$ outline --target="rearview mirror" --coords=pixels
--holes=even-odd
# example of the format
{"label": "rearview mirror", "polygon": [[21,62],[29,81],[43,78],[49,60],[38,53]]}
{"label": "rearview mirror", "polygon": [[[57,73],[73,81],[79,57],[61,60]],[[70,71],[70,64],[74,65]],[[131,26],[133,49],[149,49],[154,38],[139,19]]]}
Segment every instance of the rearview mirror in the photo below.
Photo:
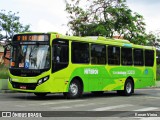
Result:
{"label": "rearview mirror", "polygon": [[7,47],[4,47],[4,53],[3,58],[8,60],[12,59],[7,57],[6,58],[7,51]]}

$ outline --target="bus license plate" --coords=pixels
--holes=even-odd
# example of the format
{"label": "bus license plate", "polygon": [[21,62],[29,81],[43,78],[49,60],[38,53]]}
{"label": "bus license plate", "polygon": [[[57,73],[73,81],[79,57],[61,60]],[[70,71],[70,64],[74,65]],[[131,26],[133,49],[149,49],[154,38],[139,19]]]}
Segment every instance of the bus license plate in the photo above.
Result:
{"label": "bus license plate", "polygon": [[20,89],[26,89],[26,86],[20,86]]}

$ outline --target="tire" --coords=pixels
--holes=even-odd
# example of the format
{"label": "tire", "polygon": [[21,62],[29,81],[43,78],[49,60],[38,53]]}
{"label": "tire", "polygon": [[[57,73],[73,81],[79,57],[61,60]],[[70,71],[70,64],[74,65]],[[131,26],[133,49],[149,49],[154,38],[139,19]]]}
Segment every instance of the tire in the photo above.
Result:
{"label": "tire", "polygon": [[73,99],[81,97],[82,95],[83,89],[82,91],[82,86],[79,81],[79,80],[76,79],[72,81],[69,86],[69,91],[65,93],[63,93],[66,98],[69,99]]}
{"label": "tire", "polygon": [[46,96],[48,94],[46,93],[34,93],[36,96],[42,98]]}
{"label": "tire", "polygon": [[119,90],[118,89],[117,94],[127,96],[133,95],[131,94],[134,93],[134,86],[132,80],[128,79],[127,79],[124,86],[124,90]]}
{"label": "tire", "polygon": [[129,96],[132,95],[132,94],[134,90],[133,84],[132,80],[128,79],[127,79],[125,83],[124,90],[124,94],[125,96]]}

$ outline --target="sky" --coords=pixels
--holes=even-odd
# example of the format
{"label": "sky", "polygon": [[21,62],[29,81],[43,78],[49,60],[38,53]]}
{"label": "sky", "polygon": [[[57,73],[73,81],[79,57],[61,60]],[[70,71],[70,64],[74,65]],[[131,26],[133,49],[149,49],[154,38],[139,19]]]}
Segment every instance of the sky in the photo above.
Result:
{"label": "sky", "polygon": [[[0,10],[4,9],[5,11],[19,12],[18,16],[20,17],[20,22],[25,25],[29,24],[30,26],[31,31],[38,32],[57,32],[62,34],[66,34],[66,32],[69,28],[67,26],[68,18],[67,20],[67,15],[68,15],[65,11],[65,5],[64,0],[0,0]],[[160,8],[160,0],[127,0],[127,4],[132,11],[138,13],[143,16],[145,20],[144,21],[146,24],[146,31],[148,32],[152,31],[157,33],[160,32],[160,22],[159,24],[160,18],[160,14],[159,16]]]}

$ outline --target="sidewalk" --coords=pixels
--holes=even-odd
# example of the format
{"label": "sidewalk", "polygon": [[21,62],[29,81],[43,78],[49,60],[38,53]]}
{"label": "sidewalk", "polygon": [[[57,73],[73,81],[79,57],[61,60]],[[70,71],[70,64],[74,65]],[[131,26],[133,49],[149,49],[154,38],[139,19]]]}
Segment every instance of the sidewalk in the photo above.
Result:
{"label": "sidewalk", "polygon": [[0,90],[7,89],[8,89],[8,79],[0,79]]}
{"label": "sidewalk", "polygon": [[160,81],[156,81],[156,87],[160,88]]}

